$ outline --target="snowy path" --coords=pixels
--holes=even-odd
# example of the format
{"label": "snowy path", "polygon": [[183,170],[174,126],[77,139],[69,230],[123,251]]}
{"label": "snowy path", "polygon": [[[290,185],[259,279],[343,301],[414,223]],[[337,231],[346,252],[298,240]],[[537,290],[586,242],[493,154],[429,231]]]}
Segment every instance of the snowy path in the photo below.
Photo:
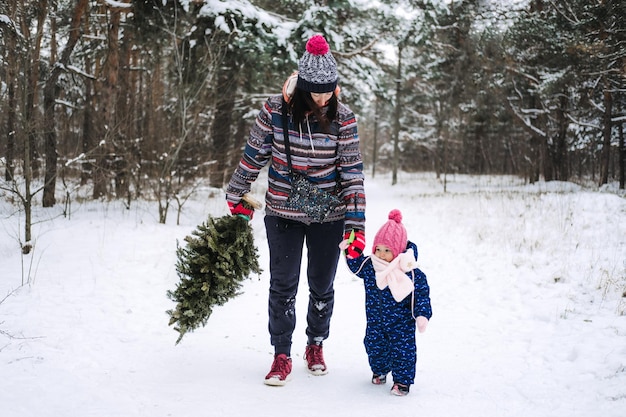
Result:
{"label": "snowy path", "polygon": [[[215,310],[206,327],[188,335],[175,347],[176,333],[168,327],[165,311],[173,306],[164,293],[178,282],[174,268],[176,239],[182,240],[209,212],[219,216],[226,212],[222,197],[207,201],[205,194],[189,205],[180,227],[155,224],[154,205],[138,204],[128,212],[112,203],[106,210],[89,205],[79,207],[70,222],[60,217],[36,226],[35,284],[21,288],[0,305],[0,414],[4,417],[57,416],[96,417],[273,416],[285,413],[295,416],[416,415],[431,417],[562,417],[622,417],[626,408],[626,302],[621,293],[626,289],[626,200],[613,194],[583,191],[564,183],[558,191],[521,185],[512,179],[451,178],[448,194],[431,175],[421,175],[390,189],[388,177],[368,181],[368,245],[390,209],[400,208],[410,237],[420,248],[420,265],[429,278],[434,315],[426,333],[418,335],[418,375],[408,398],[391,397],[387,387],[372,386],[363,345],[364,321],[362,284],[342,264],[336,282],[336,306],[325,356],[331,372],[322,378],[307,375],[302,360],[306,287],[303,280],[297,302],[298,323],[292,349],[295,363],[292,380],[285,388],[268,388],[261,382],[272,360],[267,329],[267,271],[245,283],[244,294]],[[15,218],[0,219],[5,235],[0,238],[0,298],[20,284],[21,262],[15,251],[17,230]],[[252,220],[263,268],[268,269],[261,215]]]}

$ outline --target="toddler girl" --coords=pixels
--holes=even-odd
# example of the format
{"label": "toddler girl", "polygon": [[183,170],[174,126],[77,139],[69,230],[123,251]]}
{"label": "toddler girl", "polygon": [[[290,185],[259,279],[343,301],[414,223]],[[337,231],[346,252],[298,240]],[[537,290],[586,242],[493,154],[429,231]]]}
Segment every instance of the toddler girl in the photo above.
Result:
{"label": "toddler girl", "polygon": [[[385,385],[387,373],[391,372],[394,384],[391,389],[392,394],[401,396],[408,395],[410,386],[414,383],[416,359],[416,343],[415,332],[417,327],[423,333],[432,314],[429,293],[429,286],[425,275],[416,265],[418,254],[417,246],[408,240],[406,230],[402,224],[402,213],[398,210],[392,210],[388,216],[388,220],[375,235],[372,252],[372,256],[367,257],[354,251],[346,250],[347,263],[351,271],[364,280],[367,324],[364,342],[372,374],[372,384]],[[345,250],[350,243],[347,239],[339,245]]]}

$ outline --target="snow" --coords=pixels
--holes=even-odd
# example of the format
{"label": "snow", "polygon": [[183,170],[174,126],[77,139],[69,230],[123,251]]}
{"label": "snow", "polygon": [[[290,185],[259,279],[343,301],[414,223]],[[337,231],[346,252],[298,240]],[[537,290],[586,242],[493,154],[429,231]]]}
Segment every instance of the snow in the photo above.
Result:
{"label": "snow", "polygon": [[[246,0],[230,0],[226,1],[220,0],[206,0],[200,10],[197,16],[216,16],[215,25],[228,34],[232,32],[223,14],[237,14],[255,23],[257,29],[261,32],[266,32],[269,28],[276,38],[277,45],[286,45],[288,39],[296,25],[293,21],[286,21],[284,17],[280,17],[255,6]],[[188,0],[182,4],[186,4],[185,10],[188,10]],[[234,21],[230,23],[236,25]]]}
{"label": "snow", "polygon": [[104,2],[107,6],[115,8],[122,9],[127,8],[125,9],[130,9],[133,7],[132,4],[123,2],[121,1],[108,0],[104,0]]}
{"label": "snow", "polygon": [[[569,183],[527,184],[513,177],[447,176],[447,193],[433,174],[400,174],[398,185],[391,187],[389,174],[367,179],[367,238],[369,243],[391,209],[401,209],[410,239],[419,246],[419,264],[430,280],[433,316],[425,333],[418,335],[417,381],[406,399],[389,395],[390,384],[374,387],[362,342],[364,334],[364,295],[361,281],[350,274],[342,259],[336,281],[336,307],[324,352],[330,373],[317,377],[307,374],[302,359],[305,341],[306,279],[302,280],[297,303],[298,323],[294,337],[292,380],[284,387],[267,387],[262,382],[273,358],[267,330],[268,252],[264,237],[263,216],[259,213],[251,220],[264,272],[244,282],[243,294],[215,310],[206,327],[185,335],[179,346],[165,311],[174,306],[165,293],[177,284],[175,247],[208,215],[219,216],[227,214],[223,195],[220,190],[201,189],[183,208],[180,226],[175,226],[176,213],[170,212],[168,225],[158,224],[156,202],[133,202],[128,210],[122,202],[94,202],[74,194],[72,204],[34,210],[34,251],[23,258],[19,249],[24,219],[6,195],[0,198],[0,362],[0,399],[2,417],[91,416],[274,416],[287,412],[292,416],[417,415],[432,417],[557,417],[624,416],[626,401],[626,200],[610,187],[595,191]],[[260,178],[252,192],[262,198],[265,178]],[[67,206],[72,210],[69,219],[60,215]]]}

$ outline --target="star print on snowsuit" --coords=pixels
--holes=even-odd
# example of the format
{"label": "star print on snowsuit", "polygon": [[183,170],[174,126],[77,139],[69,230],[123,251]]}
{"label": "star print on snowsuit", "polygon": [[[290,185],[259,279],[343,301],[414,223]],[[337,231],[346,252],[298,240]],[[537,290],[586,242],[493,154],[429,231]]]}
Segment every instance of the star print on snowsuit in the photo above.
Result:
{"label": "star print on snowsuit", "polygon": [[[370,257],[361,256],[354,259],[347,259],[349,269],[364,281],[367,324],[364,342],[371,370],[374,374],[385,375],[391,371],[394,382],[410,385],[414,383],[416,368],[416,317],[421,316],[431,319],[432,312],[426,276],[418,267],[406,274],[414,280],[414,297],[410,294],[399,302],[394,299],[388,287],[381,290],[377,287],[375,271]],[[418,256],[417,246],[409,241],[406,248],[413,251],[416,260]],[[413,312],[411,307],[413,303]]]}

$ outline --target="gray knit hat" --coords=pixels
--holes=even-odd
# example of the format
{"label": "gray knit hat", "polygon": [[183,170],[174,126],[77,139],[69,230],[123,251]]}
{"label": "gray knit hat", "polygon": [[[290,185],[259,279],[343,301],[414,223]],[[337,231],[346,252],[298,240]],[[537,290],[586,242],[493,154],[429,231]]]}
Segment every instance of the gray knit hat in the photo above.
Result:
{"label": "gray knit hat", "polygon": [[334,91],[337,85],[338,76],[337,71],[337,64],[331,52],[328,44],[322,35],[315,35],[309,39],[306,45],[306,50],[299,62],[298,69],[298,74],[297,87],[304,91],[311,92],[321,93]]}

